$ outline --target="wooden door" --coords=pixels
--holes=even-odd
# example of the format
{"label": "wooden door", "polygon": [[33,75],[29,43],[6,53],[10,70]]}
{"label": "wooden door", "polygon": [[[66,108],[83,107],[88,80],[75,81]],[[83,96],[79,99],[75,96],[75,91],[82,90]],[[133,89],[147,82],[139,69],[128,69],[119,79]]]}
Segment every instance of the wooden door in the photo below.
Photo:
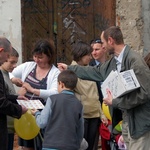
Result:
{"label": "wooden door", "polygon": [[23,41],[23,61],[29,60],[32,56],[31,52],[33,45],[37,39],[42,38],[51,38],[55,41],[57,56],[57,62],[64,62],[70,64],[71,60],[72,60],[71,56],[71,52],[72,44],[79,40],[82,40],[89,43],[92,39],[98,37],[103,30],[112,25],[115,25],[115,0],[58,0],[22,0],[22,9]]}
{"label": "wooden door", "polygon": [[27,61],[32,59],[32,52],[33,46],[37,40],[42,39],[40,38],[48,39],[53,37],[53,25],[52,27],[53,9],[52,2],[49,0],[21,0],[22,10],[22,36],[23,54],[23,61]]}

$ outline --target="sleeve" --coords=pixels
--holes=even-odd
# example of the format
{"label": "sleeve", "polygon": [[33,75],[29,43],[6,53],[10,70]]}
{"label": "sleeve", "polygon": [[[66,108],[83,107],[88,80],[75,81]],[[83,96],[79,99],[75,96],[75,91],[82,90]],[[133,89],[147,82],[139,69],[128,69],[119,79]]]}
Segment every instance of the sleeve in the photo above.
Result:
{"label": "sleeve", "polygon": [[9,72],[10,79],[12,79],[14,77],[22,79],[22,76],[23,72],[25,63],[19,65],[15,68],[14,69],[10,74]]}
{"label": "sleeve", "polygon": [[103,81],[103,77],[101,73],[102,70],[100,66],[93,66],[95,67],[91,66],[82,66],[76,65],[72,65],[67,67],[69,68],[67,69],[74,71],[78,77],[84,80],[99,81]]}
{"label": "sleeve", "polygon": [[79,124],[77,132],[78,138],[80,143],[81,143],[83,138],[84,132],[84,123],[83,114],[83,110],[82,108],[81,116],[79,120]]}
{"label": "sleeve", "polygon": [[0,73],[0,113],[11,116],[11,117],[20,118],[22,114],[22,108],[21,106],[17,104],[16,99],[18,97],[14,96],[9,96],[7,97],[5,93],[5,89],[3,77],[1,71]]}
{"label": "sleeve", "polygon": [[51,103],[52,103],[50,98],[48,98],[46,102],[46,104],[44,108],[40,113],[40,111],[36,112],[35,116],[36,118],[36,122],[39,127],[43,129],[44,128],[45,128],[47,124],[49,119],[51,116],[51,111],[52,113],[51,107]]}
{"label": "sleeve", "polygon": [[142,58],[138,57],[138,58],[132,60],[130,64],[131,64],[131,68],[129,69],[133,69],[138,80],[140,85],[140,88],[137,89],[118,98],[114,99],[112,103],[113,107],[118,107],[120,109],[130,109],[143,104],[150,100],[150,87],[149,89],[150,81],[150,71],[146,64],[145,63]]}
{"label": "sleeve", "polygon": [[13,103],[18,104],[16,100],[17,100],[18,96],[16,95],[7,95],[7,99]]}

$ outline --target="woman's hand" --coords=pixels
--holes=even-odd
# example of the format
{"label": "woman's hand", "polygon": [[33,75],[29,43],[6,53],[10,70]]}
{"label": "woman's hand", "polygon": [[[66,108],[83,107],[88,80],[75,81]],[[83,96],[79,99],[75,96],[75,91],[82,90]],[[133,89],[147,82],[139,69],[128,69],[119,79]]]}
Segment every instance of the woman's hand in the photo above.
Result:
{"label": "woman's hand", "polygon": [[34,92],[34,88],[29,84],[30,83],[24,82],[22,86],[24,88],[29,92],[33,93],[34,93],[33,90]]}
{"label": "woman's hand", "polygon": [[105,117],[104,116],[101,120],[106,127],[108,124],[108,119]]}
{"label": "woman's hand", "polygon": [[18,95],[23,96],[26,94],[27,90],[23,87],[22,87],[18,90],[17,94],[18,92]]}

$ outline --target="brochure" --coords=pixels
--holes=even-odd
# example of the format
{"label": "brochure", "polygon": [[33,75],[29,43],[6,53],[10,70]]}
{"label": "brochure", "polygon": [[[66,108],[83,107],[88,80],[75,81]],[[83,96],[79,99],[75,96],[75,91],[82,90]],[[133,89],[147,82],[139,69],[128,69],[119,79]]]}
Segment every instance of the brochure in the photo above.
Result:
{"label": "brochure", "polygon": [[43,109],[44,107],[44,106],[41,102],[40,100],[17,100],[18,104],[23,105],[27,108],[30,109]]}
{"label": "brochure", "polygon": [[122,95],[132,91],[140,87],[140,85],[137,79],[133,70],[132,68],[131,70],[129,70],[122,72],[118,73],[117,71],[111,71],[111,72],[101,86],[101,89],[104,97],[107,97],[106,89],[109,89],[111,92],[113,96],[113,99],[118,97]]}

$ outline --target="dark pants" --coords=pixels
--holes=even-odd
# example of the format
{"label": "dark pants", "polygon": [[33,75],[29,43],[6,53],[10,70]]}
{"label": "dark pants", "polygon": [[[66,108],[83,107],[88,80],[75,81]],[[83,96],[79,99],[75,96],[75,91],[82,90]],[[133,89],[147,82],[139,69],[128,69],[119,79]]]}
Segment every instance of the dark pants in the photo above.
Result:
{"label": "dark pants", "polygon": [[14,133],[9,133],[8,136],[8,150],[13,150],[14,137]]}
{"label": "dark pants", "polygon": [[[84,118],[84,137],[88,143],[88,147],[87,150],[93,150],[94,147],[95,147],[95,150],[97,150],[98,142],[99,141],[94,141],[99,139],[96,137],[100,135],[96,133],[98,133],[98,132],[100,121],[100,119],[98,118]],[[94,146],[94,145],[94,143],[97,143],[97,146]]]}

